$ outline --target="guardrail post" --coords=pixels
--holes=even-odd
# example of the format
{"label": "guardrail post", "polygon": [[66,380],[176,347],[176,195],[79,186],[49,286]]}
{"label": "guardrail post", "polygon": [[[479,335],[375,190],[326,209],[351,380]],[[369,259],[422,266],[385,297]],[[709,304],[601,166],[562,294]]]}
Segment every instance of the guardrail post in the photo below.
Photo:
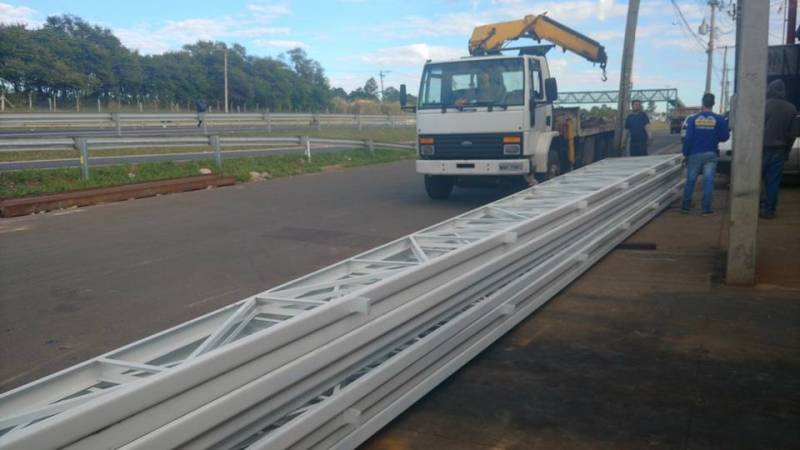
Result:
{"label": "guardrail post", "polygon": [[357,115],[357,120],[358,130],[361,131],[362,131],[362,126],[361,115],[359,112]]}
{"label": "guardrail post", "polygon": [[368,150],[371,154],[374,154],[375,150],[374,146],[374,142],[372,139],[369,139],[365,140],[365,145]]}
{"label": "guardrail post", "polygon": [[272,129],[271,118],[270,111],[267,107],[265,114],[264,112],[264,120],[266,121],[268,134],[269,133],[271,133]]}
{"label": "guardrail post", "polygon": [[221,150],[220,135],[213,135],[209,137],[209,144],[212,148],[214,153],[216,164],[219,170],[222,171],[222,159]]}
{"label": "guardrail post", "polygon": [[390,126],[391,128],[395,128],[395,122],[392,115],[388,115],[389,123],[390,121]]}
{"label": "guardrail post", "polygon": [[120,114],[117,112],[113,113],[111,113],[112,119],[116,127],[117,135],[117,136],[121,136],[121,123]]}
{"label": "guardrail post", "polygon": [[311,138],[308,136],[302,136],[301,139],[301,143],[305,148],[305,154],[307,158],[308,162],[311,162]]}
{"label": "guardrail post", "polygon": [[79,150],[80,154],[80,161],[82,173],[82,179],[89,180],[89,160],[88,143],[86,138],[82,137],[73,138],[75,148]]}
{"label": "guardrail post", "polygon": [[321,119],[319,114],[314,114],[313,116],[316,126],[317,131],[321,130]]}
{"label": "guardrail post", "polygon": [[206,113],[198,113],[199,117],[198,119],[200,120],[203,126],[203,131],[205,135],[208,135],[208,126],[206,118]]}

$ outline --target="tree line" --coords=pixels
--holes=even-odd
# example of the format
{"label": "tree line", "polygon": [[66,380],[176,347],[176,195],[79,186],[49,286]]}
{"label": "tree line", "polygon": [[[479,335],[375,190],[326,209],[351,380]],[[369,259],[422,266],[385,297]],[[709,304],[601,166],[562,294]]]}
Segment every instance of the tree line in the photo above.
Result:
{"label": "tree line", "polygon": [[[94,102],[122,109],[126,106],[153,109],[194,108],[195,101],[202,100],[216,111],[224,110],[224,59],[227,52],[229,97],[230,104],[247,110],[298,111],[326,111],[335,106],[338,110],[352,108],[364,103],[377,102],[379,93],[375,79],[371,78],[361,87],[349,93],[340,88],[332,89],[321,63],[310,58],[302,48],[295,48],[276,58],[249,55],[244,47],[238,44],[228,45],[219,42],[201,41],[158,55],[144,55],[125,47],[109,29],[90,24],[75,15],[50,16],[40,28],[30,28],[20,24],[0,24],[0,90],[18,103],[40,105],[54,102],[62,108],[94,108]],[[397,89],[388,88],[385,100],[396,100]]]}

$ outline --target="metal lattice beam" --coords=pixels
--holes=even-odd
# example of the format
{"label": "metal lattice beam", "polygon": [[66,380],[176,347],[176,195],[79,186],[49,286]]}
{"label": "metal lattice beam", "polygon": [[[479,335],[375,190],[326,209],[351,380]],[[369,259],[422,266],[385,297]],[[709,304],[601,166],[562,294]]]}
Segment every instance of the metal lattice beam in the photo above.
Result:
{"label": "metal lattice beam", "polygon": [[[618,100],[619,91],[575,91],[571,92],[559,92],[558,104],[602,104],[604,103],[617,104]],[[631,93],[632,100],[639,100],[643,102],[666,102],[673,105],[678,101],[678,93],[677,89],[671,88],[665,89],[653,89],[633,90]]]}

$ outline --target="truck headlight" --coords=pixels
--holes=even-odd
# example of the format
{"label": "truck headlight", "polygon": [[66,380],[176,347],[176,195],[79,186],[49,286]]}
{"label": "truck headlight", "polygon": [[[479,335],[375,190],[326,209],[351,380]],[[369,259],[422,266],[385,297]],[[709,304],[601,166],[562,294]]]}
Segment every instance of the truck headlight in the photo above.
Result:
{"label": "truck headlight", "polygon": [[519,155],[521,152],[521,148],[519,144],[504,144],[503,147],[503,154],[506,155]]}
{"label": "truck headlight", "polygon": [[420,154],[423,155],[433,155],[434,153],[434,146],[432,145],[420,145]]}

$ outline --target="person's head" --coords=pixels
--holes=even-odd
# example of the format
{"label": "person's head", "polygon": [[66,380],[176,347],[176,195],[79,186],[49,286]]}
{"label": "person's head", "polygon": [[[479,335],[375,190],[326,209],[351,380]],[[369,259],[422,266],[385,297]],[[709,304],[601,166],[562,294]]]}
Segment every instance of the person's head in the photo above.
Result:
{"label": "person's head", "polygon": [[632,105],[632,110],[635,112],[640,112],[642,109],[641,101],[637,100],[633,100]]}
{"label": "person's head", "polygon": [[767,98],[771,98],[784,99],[786,98],[786,91],[785,84],[782,80],[778,79],[773,81],[769,83],[767,93]]}
{"label": "person's head", "polygon": [[715,104],[715,98],[714,94],[710,93],[705,93],[702,98],[702,107],[706,110],[711,110],[711,109]]}

